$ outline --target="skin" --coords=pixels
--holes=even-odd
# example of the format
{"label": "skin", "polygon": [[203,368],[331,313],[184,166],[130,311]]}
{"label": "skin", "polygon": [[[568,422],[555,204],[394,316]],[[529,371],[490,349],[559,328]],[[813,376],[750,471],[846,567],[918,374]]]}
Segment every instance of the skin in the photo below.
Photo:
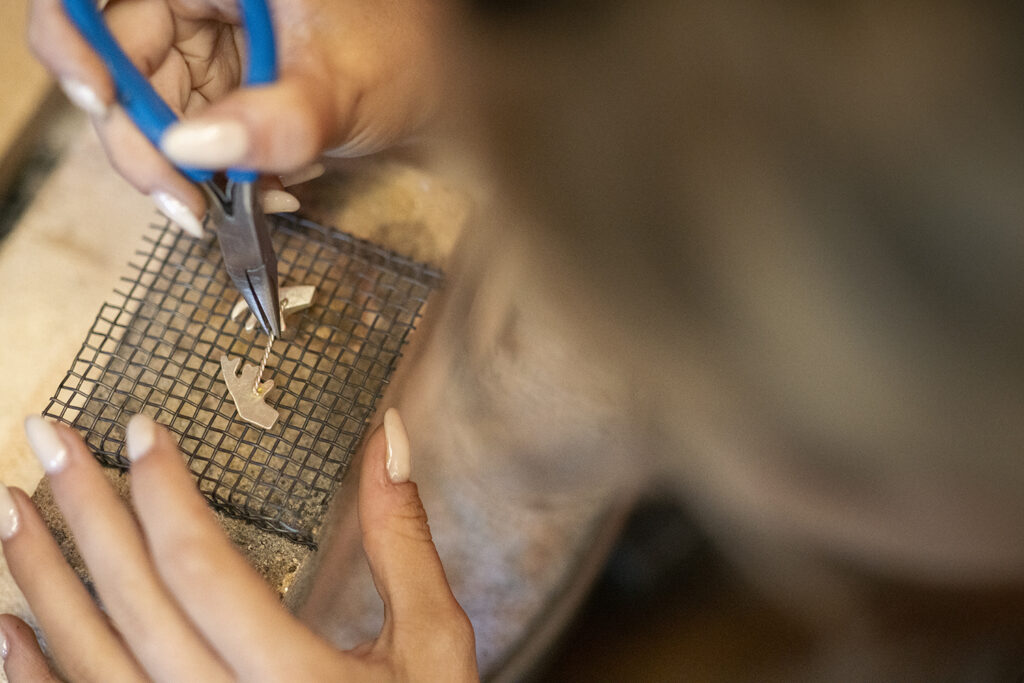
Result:
{"label": "skin", "polygon": [[371,436],[365,449],[359,482],[359,515],[365,552],[386,613],[380,636],[348,652],[339,651],[294,618],[225,537],[187,470],[170,435],[160,427],[153,448],[131,466],[134,518],[114,492],[78,435],[61,425],[58,433],[70,451],[66,467],[49,476],[54,494],[92,576],[106,615],[97,606],[63,557],[30,499],[21,490],[11,489],[20,520],[17,530],[2,543],[9,568],[37,618],[57,667],[52,670],[28,625],[11,615],[0,616],[0,627],[9,649],[3,665],[10,682],[58,680],[57,676],[76,681],[194,680],[213,681],[339,680],[344,681],[432,680],[477,681],[473,630],[452,594],[431,537],[426,515],[414,482],[392,483],[385,468],[386,442],[382,428]]}
{"label": "skin", "polygon": [[[436,109],[440,50],[446,17],[444,4],[436,0],[398,0],[385,5],[369,0],[269,0],[278,44],[279,80],[271,86],[239,90],[243,68],[238,10],[235,0],[112,0],[104,10],[106,22],[124,50],[164,99],[180,115],[190,120],[242,122],[248,132],[250,144],[242,165],[276,175],[292,173],[312,163],[323,151],[343,157],[369,154],[401,142],[422,129]],[[116,103],[113,86],[105,67],[64,14],[60,0],[30,0],[29,44],[40,61],[59,79],[72,79],[88,86],[109,109],[104,115],[91,117],[113,166],[142,193],[169,192],[200,217],[206,204],[201,193],[146,140]]]}

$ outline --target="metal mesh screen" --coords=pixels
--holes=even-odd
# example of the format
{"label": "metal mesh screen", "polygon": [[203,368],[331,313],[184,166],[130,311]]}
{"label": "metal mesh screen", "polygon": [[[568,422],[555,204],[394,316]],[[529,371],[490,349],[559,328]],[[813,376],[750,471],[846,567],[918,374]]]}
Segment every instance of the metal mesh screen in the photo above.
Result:
{"label": "metal mesh screen", "polygon": [[265,430],[240,419],[221,376],[220,356],[225,353],[259,364],[268,338],[261,332],[244,332],[244,317],[236,322],[228,316],[239,297],[222,266],[220,250],[215,240],[194,241],[167,225],[153,226],[124,287],[116,290],[117,300],[103,306],[76,359],[44,413],[77,428],[103,464],[125,468],[129,464],[122,452],[127,420],[142,411],[168,427],[177,437],[201,491],[217,508],[311,547],[329,498],[345,473],[364,428],[430,292],[442,282],[440,272],[374,245],[299,218],[271,216],[282,285],[316,285],[314,306],[287,318],[287,329],[272,348],[265,377],[276,382],[266,401],[281,414],[273,428]]}

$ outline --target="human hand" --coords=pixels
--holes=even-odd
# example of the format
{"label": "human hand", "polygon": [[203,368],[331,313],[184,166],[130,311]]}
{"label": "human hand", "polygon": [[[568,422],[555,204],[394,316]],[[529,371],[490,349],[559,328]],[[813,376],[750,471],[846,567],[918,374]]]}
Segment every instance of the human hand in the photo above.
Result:
{"label": "human hand", "polygon": [[[167,432],[145,416],[135,416],[129,424],[127,441],[136,521],[121,502],[79,436],[66,427],[32,417],[25,423],[31,445],[48,473],[55,498],[70,527],[107,614],[100,610],[64,559],[33,504],[22,490],[0,488],[0,534],[9,568],[37,618],[61,675],[77,681],[163,680],[167,681],[288,680],[438,680],[477,680],[472,627],[448,586],[415,484],[409,482],[408,440],[397,412],[388,411],[384,426],[367,439],[359,483],[359,514],[364,547],[375,583],[384,603],[384,625],[377,639],[347,652],[339,651],[294,618],[225,537]],[[28,625],[11,615],[2,615],[0,621],[4,642],[4,668],[11,682],[57,680]]]}
{"label": "human hand", "polygon": [[[279,81],[270,86],[238,89],[242,73],[240,17],[236,0],[111,0],[103,11],[109,28],[131,60],[183,121],[167,131],[158,152],[116,104],[114,87],[105,66],[65,15],[61,0],[30,0],[29,41],[34,53],[57,78],[70,100],[90,114],[113,167],[140,191],[151,196],[162,211],[182,228],[199,235],[205,204],[204,195],[169,163],[213,169],[241,166],[276,175],[301,173],[327,147],[331,155],[360,157],[398,143],[420,130],[433,113],[437,97],[438,52],[444,3],[439,0],[400,0],[383,4],[366,0],[270,0],[278,47]],[[278,190],[263,207],[271,212],[299,208],[294,197]]]}

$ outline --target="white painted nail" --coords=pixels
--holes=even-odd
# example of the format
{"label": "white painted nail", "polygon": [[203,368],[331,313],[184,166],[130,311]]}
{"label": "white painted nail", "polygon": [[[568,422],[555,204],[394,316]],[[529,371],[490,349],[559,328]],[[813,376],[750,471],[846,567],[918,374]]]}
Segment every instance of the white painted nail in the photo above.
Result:
{"label": "white painted nail", "polygon": [[0,647],[0,659],[5,660],[7,659],[9,652],[8,642],[5,637],[2,644]]}
{"label": "white painted nail", "polygon": [[291,213],[299,210],[300,206],[300,202],[295,196],[288,192],[276,189],[272,189],[264,192],[261,199],[261,203],[263,211],[268,214],[277,213]]}
{"label": "white painted nail", "polygon": [[47,473],[57,473],[63,468],[67,461],[68,454],[66,446],[59,436],[54,425],[50,422],[38,416],[31,416],[24,421],[25,429],[29,443],[37,458]]}
{"label": "white painted nail", "polygon": [[288,187],[310,181],[323,175],[325,171],[325,166],[317,161],[307,166],[292,173],[281,175],[280,179],[283,186]]}
{"label": "white painted nail", "polygon": [[129,459],[134,462],[145,456],[153,447],[156,437],[156,430],[154,420],[143,414],[137,414],[129,420],[126,430],[127,454]]}
{"label": "white painted nail", "polygon": [[[16,533],[20,526],[20,522],[16,506],[8,488],[4,485],[0,483],[0,539],[7,540]],[[4,644],[4,649],[0,656],[6,659],[6,648],[7,644],[5,639]]]}
{"label": "white painted nail", "polygon": [[92,116],[105,117],[109,110],[107,104],[102,101],[94,89],[83,82],[73,78],[64,78],[59,81],[60,87],[72,104]]}
{"label": "white painted nail", "polygon": [[408,481],[411,475],[410,449],[408,435],[403,421],[398,412],[395,408],[389,408],[384,414],[384,428],[387,446],[386,466],[390,480],[394,483],[402,483]]}
{"label": "white painted nail", "polygon": [[156,205],[158,210],[184,231],[197,238],[202,238],[204,233],[202,224],[198,217],[180,200],[167,192],[158,190],[152,193],[150,197]]}
{"label": "white painted nail", "polygon": [[180,165],[204,168],[220,169],[237,164],[243,160],[249,149],[249,135],[244,125],[236,121],[184,121],[170,127],[164,134],[161,140],[161,148],[170,159]]}

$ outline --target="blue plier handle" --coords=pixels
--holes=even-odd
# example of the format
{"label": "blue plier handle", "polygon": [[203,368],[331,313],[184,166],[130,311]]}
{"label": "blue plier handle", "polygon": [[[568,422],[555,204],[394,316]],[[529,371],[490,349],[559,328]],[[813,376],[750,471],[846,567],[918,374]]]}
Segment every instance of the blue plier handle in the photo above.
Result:
{"label": "blue plier handle", "polygon": [[[280,336],[281,329],[276,258],[270,242],[268,227],[258,201],[255,185],[259,173],[248,169],[227,169],[227,185],[221,187],[213,181],[214,173],[204,169],[180,168],[183,174],[200,185],[209,200],[210,216],[216,226],[227,271],[266,332]],[[179,119],[127,57],[110,32],[94,0],[62,0],[67,15],[105,63],[114,82],[119,102],[150,142],[159,149],[162,136]],[[269,8],[265,0],[239,0],[248,58],[244,85],[254,86],[272,83],[277,80],[277,59],[274,33]]]}

